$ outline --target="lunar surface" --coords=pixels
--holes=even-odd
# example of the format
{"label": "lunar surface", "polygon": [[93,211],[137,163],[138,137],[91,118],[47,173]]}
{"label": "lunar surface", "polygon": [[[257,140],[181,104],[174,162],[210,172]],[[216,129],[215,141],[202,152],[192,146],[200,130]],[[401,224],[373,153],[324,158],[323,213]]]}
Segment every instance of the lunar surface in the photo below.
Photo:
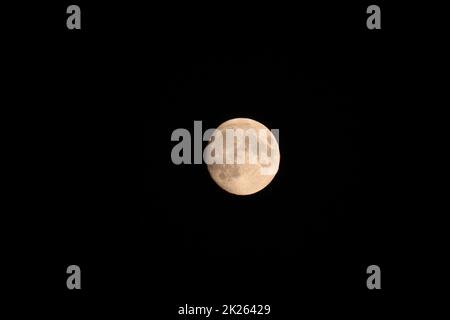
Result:
{"label": "lunar surface", "polygon": [[[224,160],[220,164],[220,160],[214,163],[208,162],[208,170],[212,178],[221,188],[230,193],[237,195],[248,195],[256,193],[264,188],[272,181],[278,170],[280,158],[278,142],[272,132],[262,124],[254,120],[246,118],[235,118],[222,123],[214,132],[220,131],[223,140],[212,137],[207,147],[213,156],[217,156]],[[245,136],[244,140],[238,140],[236,137],[227,136],[227,132],[233,132],[227,129],[232,129],[235,133],[237,128],[245,132]],[[222,152],[219,156],[218,151],[219,143],[223,146]],[[264,158],[261,155],[261,151],[268,156]],[[242,155],[246,155],[243,162]],[[241,153],[241,158],[237,157]],[[235,161],[226,161],[231,159]],[[227,143],[227,137],[228,141],[233,140]],[[240,162],[236,159],[241,159]]]}

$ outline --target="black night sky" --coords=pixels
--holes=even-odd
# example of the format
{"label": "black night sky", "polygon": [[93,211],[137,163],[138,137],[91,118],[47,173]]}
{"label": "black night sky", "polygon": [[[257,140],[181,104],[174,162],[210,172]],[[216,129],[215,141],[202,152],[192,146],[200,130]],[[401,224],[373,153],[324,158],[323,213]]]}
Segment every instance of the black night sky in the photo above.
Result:
{"label": "black night sky", "polygon": [[[75,1],[82,7],[82,31],[68,31],[65,25],[67,3],[45,6],[46,16],[39,28],[34,28],[21,53],[21,69],[15,82],[31,90],[16,96],[18,106],[29,99],[30,110],[18,109],[24,122],[36,129],[27,141],[27,188],[34,192],[25,202],[33,208],[27,211],[19,200],[16,209],[27,223],[14,238],[20,247],[10,265],[22,274],[16,285],[19,292],[33,293],[65,311],[54,310],[61,320],[69,310],[76,319],[91,313],[96,316],[125,307],[130,318],[178,319],[177,308],[186,304],[216,306],[227,304],[271,304],[271,319],[323,318],[333,316],[365,319],[368,309],[371,315],[384,315],[403,291],[401,252],[405,245],[398,233],[399,189],[397,170],[393,163],[398,145],[391,138],[396,124],[392,95],[398,88],[397,65],[404,57],[399,40],[405,30],[394,23],[398,10],[382,4],[382,30],[366,29],[368,3],[301,3],[295,5],[191,4],[140,5],[132,8],[132,15],[119,5]],[[173,130],[183,127],[193,133],[195,121],[202,121],[203,130],[214,128],[230,118],[248,117],[280,132],[280,168],[273,181],[263,190],[251,196],[235,196],[224,191],[213,182],[205,164],[176,165],[171,162],[171,149],[178,143],[170,140]],[[75,263],[82,269],[82,291],[66,289],[66,268]],[[382,269],[382,290],[367,290],[367,267],[375,264]],[[27,274],[39,274],[30,290]],[[19,258],[25,259],[18,269]]]}

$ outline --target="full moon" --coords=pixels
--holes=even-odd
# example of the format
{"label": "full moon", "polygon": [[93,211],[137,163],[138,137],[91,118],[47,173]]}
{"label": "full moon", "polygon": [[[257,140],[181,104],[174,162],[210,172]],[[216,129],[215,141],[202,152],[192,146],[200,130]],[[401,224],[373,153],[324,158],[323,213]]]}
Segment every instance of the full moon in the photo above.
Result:
{"label": "full moon", "polygon": [[[235,118],[222,123],[213,133],[220,131],[223,138],[222,145],[223,146],[222,157],[225,159],[228,155],[232,160],[234,156],[234,162],[224,161],[221,163],[214,163],[208,164],[208,170],[212,178],[223,190],[236,195],[248,195],[253,194],[263,189],[272,181],[278,170],[280,158],[279,148],[277,140],[271,131],[261,123],[251,119],[245,118]],[[234,137],[232,143],[227,143],[227,132],[237,132],[237,130],[245,133],[245,140],[238,143],[238,139]],[[268,156],[264,162],[261,158],[261,150],[266,150]],[[237,161],[237,155],[240,153],[245,156],[245,161],[241,162]],[[210,139],[208,147],[215,143],[217,148],[218,140]],[[251,147],[250,141],[256,141],[257,147]],[[255,161],[248,161],[252,156]]]}

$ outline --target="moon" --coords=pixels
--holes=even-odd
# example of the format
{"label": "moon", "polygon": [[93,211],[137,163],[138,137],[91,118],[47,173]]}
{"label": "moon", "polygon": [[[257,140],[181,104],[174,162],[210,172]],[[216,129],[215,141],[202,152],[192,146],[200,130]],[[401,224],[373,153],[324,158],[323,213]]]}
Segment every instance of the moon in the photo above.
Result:
{"label": "moon", "polygon": [[[269,185],[278,171],[280,159],[279,145],[274,135],[269,129],[259,122],[248,118],[234,118],[223,123],[214,131],[213,136],[219,132],[223,138],[222,142],[223,150],[221,156],[224,160],[221,162],[209,163],[207,167],[210,175],[217,185],[227,192],[237,195],[250,195],[260,191]],[[232,129],[234,133],[237,129],[241,129],[246,133],[245,140],[238,144],[238,139],[233,136],[233,143],[226,143],[228,129]],[[207,148],[213,149],[219,145],[219,140],[214,139],[210,139]],[[268,160],[264,161],[260,156],[262,145],[264,147],[262,150],[267,150]],[[236,161],[240,151],[243,156],[245,153],[245,162],[240,162]],[[234,159],[231,163],[225,159],[230,152]],[[251,147],[250,142],[252,138],[256,142],[257,148]],[[251,156],[254,157],[255,161],[250,161]]]}

